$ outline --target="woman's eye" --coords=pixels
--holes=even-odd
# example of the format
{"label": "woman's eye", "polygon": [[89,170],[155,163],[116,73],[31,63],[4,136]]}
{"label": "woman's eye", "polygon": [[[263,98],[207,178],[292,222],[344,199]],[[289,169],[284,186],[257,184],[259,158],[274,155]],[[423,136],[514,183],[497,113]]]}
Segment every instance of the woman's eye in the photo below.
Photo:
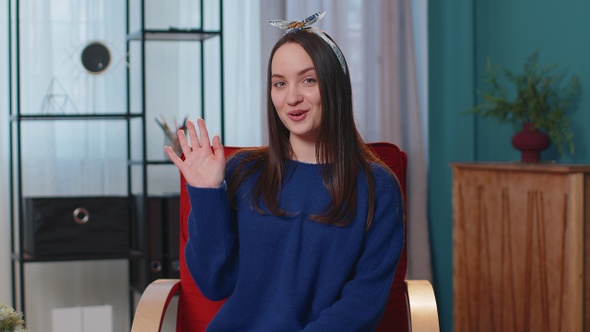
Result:
{"label": "woman's eye", "polygon": [[306,78],[305,80],[304,78],[304,83],[308,84],[312,84],[316,82],[317,81],[313,78]]}
{"label": "woman's eye", "polygon": [[282,87],[286,84],[285,83],[281,81],[278,81],[273,84],[275,87]]}

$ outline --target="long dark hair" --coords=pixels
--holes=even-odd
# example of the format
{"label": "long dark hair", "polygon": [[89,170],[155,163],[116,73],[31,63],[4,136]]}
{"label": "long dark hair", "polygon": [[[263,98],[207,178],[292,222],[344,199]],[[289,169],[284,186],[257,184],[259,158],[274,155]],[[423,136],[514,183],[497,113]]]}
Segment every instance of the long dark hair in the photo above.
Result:
{"label": "long dark hair", "polygon": [[237,168],[228,184],[229,195],[234,201],[240,183],[246,178],[256,173],[261,173],[253,188],[251,205],[261,213],[265,213],[259,203],[261,198],[268,212],[281,216],[297,211],[282,211],[277,200],[282,189],[285,165],[292,156],[292,148],[289,141],[289,132],[280,119],[271,98],[271,65],[276,49],[287,43],[296,43],[303,47],[311,58],[318,78],[322,107],[321,127],[316,143],[316,158],[322,169],[323,182],[332,199],[330,205],[318,214],[310,217],[318,222],[343,226],[349,224],[355,217],[357,210],[357,177],[362,170],[368,180],[368,214],[366,220],[366,229],[370,227],[374,215],[375,185],[371,169],[370,162],[380,163],[367,147],[357,130],[354,119],[351,82],[348,67],[345,72],[331,47],[315,33],[302,30],[285,34],[274,46],[269,59],[267,81],[267,116],[269,136],[269,146],[251,150]]}

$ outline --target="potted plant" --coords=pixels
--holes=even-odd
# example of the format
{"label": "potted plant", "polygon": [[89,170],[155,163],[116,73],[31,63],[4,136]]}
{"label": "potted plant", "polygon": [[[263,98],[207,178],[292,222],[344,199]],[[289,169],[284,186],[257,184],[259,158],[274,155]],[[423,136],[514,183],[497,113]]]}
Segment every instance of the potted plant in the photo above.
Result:
{"label": "potted plant", "polygon": [[[573,75],[565,86],[560,86],[564,77],[564,73],[551,73],[556,69],[557,64],[541,67],[538,63],[539,50],[535,50],[525,61],[522,73],[516,74],[505,67],[494,63],[488,57],[485,72],[485,82],[489,89],[483,92],[477,91],[482,101],[466,112],[470,114],[478,114],[482,116],[494,118],[498,123],[511,123],[515,131],[522,130],[513,137],[512,144],[522,152],[522,161],[529,162],[539,162],[540,151],[548,147],[551,141],[555,144],[560,155],[564,153],[564,145],[568,147],[570,154],[574,153],[573,135],[566,112],[573,107],[580,93],[580,84],[577,75]],[[502,84],[506,81],[510,82],[514,90],[508,89]],[[500,80],[503,73],[504,79]]]}
{"label": "potted plant", "polygon": [[20,332],[26,332],[25,325],[23,318],[22,313],[16,311],[11,307],[5,304],[0,303],[0,331],[5,332],[3,331]]}

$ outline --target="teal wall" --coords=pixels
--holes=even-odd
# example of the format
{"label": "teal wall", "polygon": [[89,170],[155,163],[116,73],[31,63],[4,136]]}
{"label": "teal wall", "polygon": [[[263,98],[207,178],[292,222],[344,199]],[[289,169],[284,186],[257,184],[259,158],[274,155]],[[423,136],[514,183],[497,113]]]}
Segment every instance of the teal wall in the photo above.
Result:
{"label": "teal wall", "polygon": [[519,71],[525,59],[536,49],[540,50],[540,65],[559,63],[568,76],[575,73],[579,76],[583,88],[579,107],[570,115],[575,138],[575,155],[559,156],[553,145],[541,155],[544,160],[555,160],[560,163],[590,164],[590,74],[590,0],[566,0],[559,2],[551,0],[461,0],[443,1],[429,1],[429,161],[429,217],[433,258],[434,285],[438,303],[442,332],[451,332],[453,327],[452,234],[452,198],[450,161],[518,161],[521,155],[510,144],[513,131],[511,125],[498,125],[491,119],[460,114],[473,105],[476,99],[475,89],[481,88],[482,74],[487,56],[514,71]]}

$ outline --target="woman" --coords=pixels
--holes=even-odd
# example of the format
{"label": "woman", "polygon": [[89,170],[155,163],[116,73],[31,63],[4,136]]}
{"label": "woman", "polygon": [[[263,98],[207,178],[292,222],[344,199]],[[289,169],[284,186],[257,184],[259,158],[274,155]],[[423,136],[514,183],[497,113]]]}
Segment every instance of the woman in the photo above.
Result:
{"label": "woman", "polygon": [[395,176],[367,149],[356,128],[353,115],[351,85],[346,63],[339,49],[326,34],[310,26],[322,14],[317,14],[303,21],[277,24],[287,28],[287,32],[276,44],[271,53],[268,70],[268,114],[269,146],[261,148],[245,150],[226,160],[219,136],[215,135],[211,143],[204,120],[197,119],[200,138],[192,121],[187,124],[192,149],[181,131],[179,136],[185,160],[177,157],[169,146],[166,153],[186,178],[192,209],[188,220],[189,236],[185,251],[186,263],[198,287],[205,296],[213,300],[227,299],[208,327],[208,331],[368,331],[375,329],[383,313],[404,240],[402,194]]}

